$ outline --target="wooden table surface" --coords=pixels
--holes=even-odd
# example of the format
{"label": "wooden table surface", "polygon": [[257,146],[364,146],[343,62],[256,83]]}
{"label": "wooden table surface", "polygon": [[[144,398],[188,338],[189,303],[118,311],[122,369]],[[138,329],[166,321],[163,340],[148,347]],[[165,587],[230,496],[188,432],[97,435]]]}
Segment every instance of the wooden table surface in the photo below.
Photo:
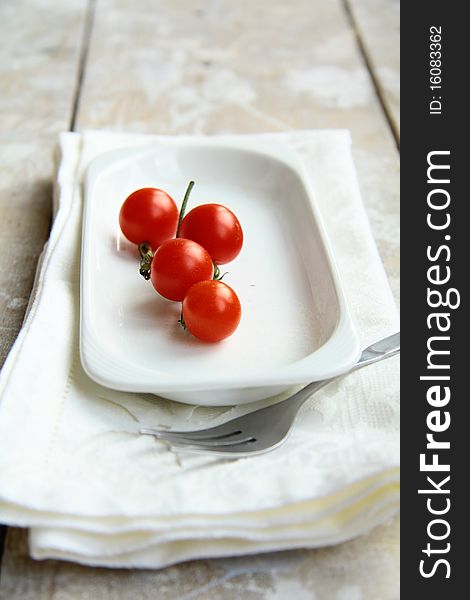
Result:
{"label": "wooden table surface", "polygon": [[[0,366],[19,332],[33,281],[37,259],[50,229],[53,155],[58,133],[65,130],[105,129],[173,134],[280,131],[307,128],[348,128],[352,132],[355,160],[366,207],[391,286],[398,301],[399,0],[213,0],[209,2],[190,0],[17,0],[0,3]],[[27,556],[27,532],[12,527],[6,532],[1,566],[0,591],[1,600],[60,600],[149,598],[186,600],[219,599],[283,599],[296,595],[297,599],[390,600],[398,599],[398,518],[357,540],[326,549],[285,552],[246,558],[195,561],[157,571],[95,569],[58,561],[35,562]]]}

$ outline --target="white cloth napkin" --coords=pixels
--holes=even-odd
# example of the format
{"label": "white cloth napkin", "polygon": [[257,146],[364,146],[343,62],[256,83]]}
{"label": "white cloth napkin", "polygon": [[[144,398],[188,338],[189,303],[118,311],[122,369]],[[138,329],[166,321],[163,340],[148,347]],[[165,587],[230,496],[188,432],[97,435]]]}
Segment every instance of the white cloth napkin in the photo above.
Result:
{"label": "white cloth napkin", "polygon": [[[273,453],[231,461],[199,454],[175,453],[163,443],[138,434],[139,423],[173,426],[209,426],[249,411],[264,403],[240,407],[208,408],[181,405],[149,395],[116,392],[99,386],[83,374],[78,353],[79,275],[83,171],[91,159],[112,148],[158,144],[161,137],[97,132],[61,134],[55,198],[55,221],[38,273],[30,309],[22,330],[0,375],[0,522],[30,527],[30,550],[33,557],[66,559],[94,565],[156,568],[192,558],[234,555],[287,548],[329,545],[361,534],[398,511],[398,362],[396,358],[368,367],[326,387],[304,406],[288,441]],[[272,134],[273,140],[290,145],[305,161],[322,212],[364,346],[398,329],[396,310],[363,208],[350,152],[350,137],[346,131],[312,131]]]}

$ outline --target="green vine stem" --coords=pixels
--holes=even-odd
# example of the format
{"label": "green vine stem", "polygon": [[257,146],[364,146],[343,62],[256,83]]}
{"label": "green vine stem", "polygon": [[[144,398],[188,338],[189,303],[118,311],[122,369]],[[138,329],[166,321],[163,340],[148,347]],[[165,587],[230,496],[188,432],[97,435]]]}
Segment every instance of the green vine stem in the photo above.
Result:
{"label": "green vine stem", "polygon": [[151,263],[153,258],[153,254],[152,250],[150,246],[147,242],[142,242],[138,247],[139,253],[141,258],[140,263],[139,273],[143,276],[145,280],[150,280],[150,271]]}
{"label": "green vine stem", "polygon": [[219,266],[214,262],[213,261],[214,269],[213,280],[220,281],[224,278],[223,277],[229,272],[224,272],[222,275]]}
{"label": "green vine stem", "polygon": [[178,319],[178,323],[180,324],[184,331],[185,330],[187,329],[187,326],[184,320],[183,316],[183,312],[181,310],[180,318]]}
{"label": "green vine stem", "polygon": [[184,197],[180,211],[177,228],[176,235],[175,237],[178,238],[179,236],[179,232],[181,223],[184,217],[187,204],[190,194],[195,182],[194,181],[190,181]]}

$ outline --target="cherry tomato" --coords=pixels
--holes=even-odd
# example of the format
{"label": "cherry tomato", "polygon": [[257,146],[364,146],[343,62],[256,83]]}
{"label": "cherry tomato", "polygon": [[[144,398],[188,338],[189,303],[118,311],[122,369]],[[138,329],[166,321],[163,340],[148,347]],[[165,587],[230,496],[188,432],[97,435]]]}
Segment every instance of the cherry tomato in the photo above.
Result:
{"label": "cherry tomato", "polygon": [[221,281],[211,280],[205,280],[195,284],[187,291],[182,304],[182,316],[187,329],[196,337],[207,342],[216,342],[228,337],[236,330],[241,318],[241,307],[239,299],[233,289]]}
{"label": "cherry tomato", "polygon": [[182,237],[194,240],[205,248],[217,264],[224,264],[233,260],[240,252],[243,242],[243,234],[241,226],[236,216],[231,210],[220,204],[204,204],[194,208],[184,217],[181,223],[179,233]]}
{"label": "cherry tomato", "polygon": [[147,242],[155,250],[162,242],[175,236],[179,214],[178,209],[174,201],[165,191],[155,188],[142,188],[129,195],[124,202],[120,210],[119,221],[122,232],[128,240],[136,244]]}
{"label": "cherry tomato", "polygon": [[177,238],[164,241],[156,251],[152,260],[150,274],[152,283],[157,292],[169,300],[182,301],[187,291],[193,284],[206,279],[212,279],[214,270],[213,262],[209,254],[204,248],[194,241],[182,238]]}

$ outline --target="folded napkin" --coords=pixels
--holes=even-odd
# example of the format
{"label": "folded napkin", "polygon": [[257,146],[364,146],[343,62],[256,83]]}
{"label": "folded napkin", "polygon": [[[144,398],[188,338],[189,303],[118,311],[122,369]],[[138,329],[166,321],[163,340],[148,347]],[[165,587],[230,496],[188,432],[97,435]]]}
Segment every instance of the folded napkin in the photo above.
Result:
{"label": "folded napkin", "polygon": [[[30,552],[34,558],[60,558],[95,565],[157,568],[187,559],[244,554],[288,548],[330,545],[363,533],[398,511],[398,362],[396,358],[370,366],[324,388],[305,404],[287,443],[269,454],[235,460],[174,451],[162,442],[138,433],[139,423],[182,427],[215,425],[268,402],[238,407],[210,408],[182,405],[150,395],[111,391],[91,381],[82,370],[78,353],[79,277],[83,172],[91,160],[105,151],[121,147],[143,147],[161,142],[162,137],[96,132],[61,134],[55,197],[55,221],[41,261],[27,318],[0,376],[0,522],[30,528]],[[262,135],[292,147],[306,163],[364,346],[398,329],[397,314],[361,201],[350,151],[350,137],[346,131],[311,131]]]}

